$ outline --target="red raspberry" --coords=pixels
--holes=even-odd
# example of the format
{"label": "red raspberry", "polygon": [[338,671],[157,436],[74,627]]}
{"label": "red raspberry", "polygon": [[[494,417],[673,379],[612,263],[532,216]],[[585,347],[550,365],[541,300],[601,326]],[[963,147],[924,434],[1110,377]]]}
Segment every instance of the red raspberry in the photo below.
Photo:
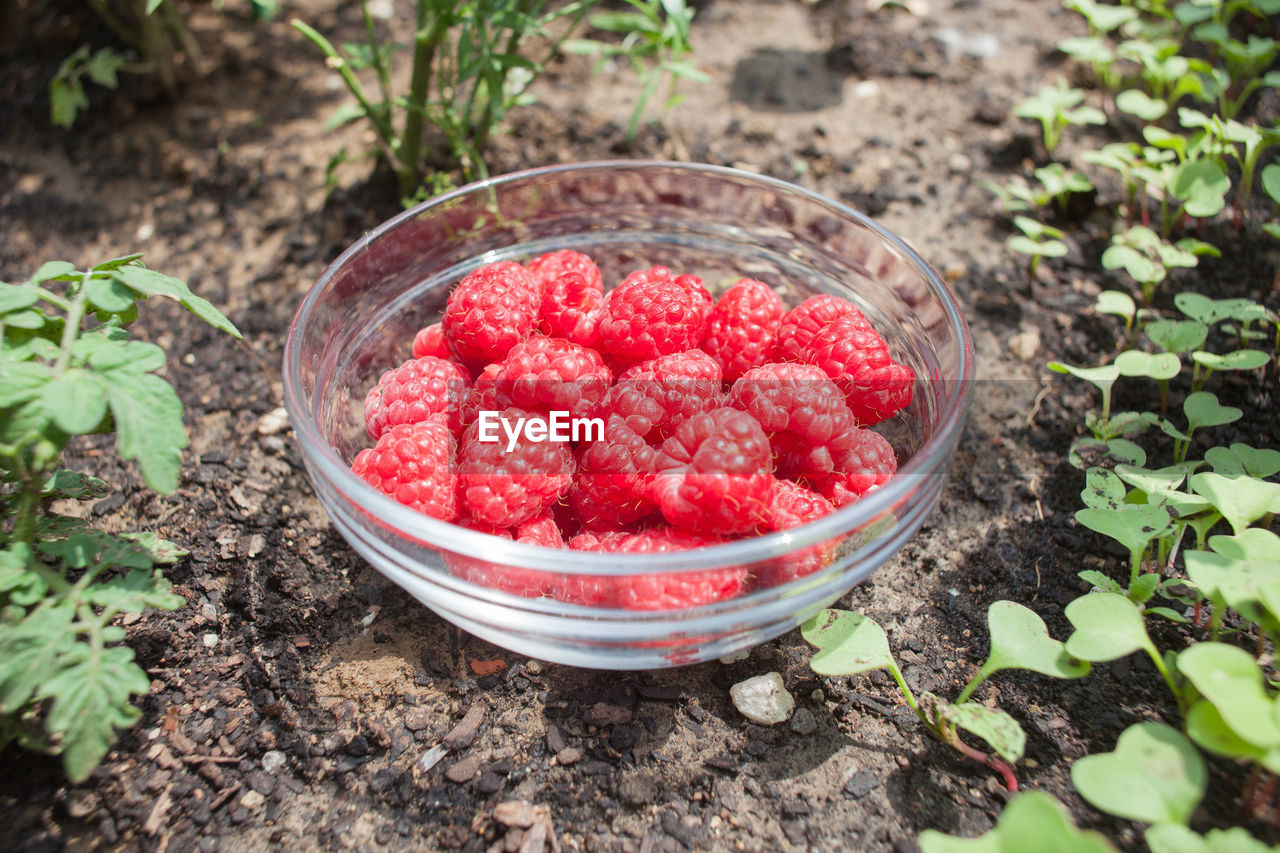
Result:
{"label": "red raspberry", "polygon": [[444,337],[443,324],[438,322],[424,327],[416,333],[412,345],[412,354],[414,358],[421,358],[427,356],[432,356],[442,359],[451,359],[451,354]]}
{"label": "red raspberry", "polygon": [[464,429],[474,423],[481,410],[493,411],[498,409],[496,379],[503,366],[500,361],[486,366],[480,373],[464,400],[461,416],[461,424]]}
{"label": "red raspberry", "polygon": [[692,532],[720,535],[754,532],[764,525],[775,484],[768,438],[759,423],[751,415],[730,407],[723,407],[689,417],[662,446],[655,462],[655,475],[650,495],[670,524]]}
{"label": "red raspberry", "polygon": [[512,348],[496,376],[496,398],[500,407],[519,407],[543,412],[566,411],[575,417],[589,415],[609,390],[612,379],[611,373],[598,352],[565,339],[536,335],[521,342]]}
{"label": "red raspberry", "polygon": [[911,369],[892,360],[886,343],[867,323],[861,313],[844,315],[827,324],[801,351],[799,360],[821,367],[844,391],[850,409],[860,425],[871,425],[894,415],[911,401],[914,373]]}
{"label": "red raspberry", "polygon": [[455,442],[444,415],[438,415],[427,420],[393,426],[380,436],[375,447],[361,450],[352,463],[353,473],[377,489],[415,510],[444,521],[452,521],[458,514],[456,491],[457,475],[453,465]]}
{"label": "red raspberry", "polygon": [[586,255],[570,250],[561,250],[543,255],[530,264],[529,268],[539,280],[542,286],[539,313],[539,329],[547,335],[565,338],[583,346],[594,347],[598,342],[597,327],[603,312],[604,297],[601,273],[595,263]]}
{"label": "red raspberry", "polygon": [[[835,511],[835,507],[822,495],[791,480],[779,479],[770,508],[769,529],[775,531],[786,531],[817,520]],[[768,562],[757,569],[757,582],[762,587],[776,586],[816,572],[824,566],[839,540],[829,540]]]}
{"label": "red raspberry", "polygon": [[674,276],[666,267],[655,266],[649,269],[632,272],[613,290],[606,295],[604,315],[598,324],[601,350],[623,364],[631,364],[667,354],[692,350],[700,342],[712,299],[695,275]]}
{"label": "red raspberry", "polygon": [[[609,578],[615,582],[617,591],[617,606],[631,610],[663,610],[686,609],[732,598],[748,591],[749,574],[742,566],[704,571],[661,573],[640,576]],[[569,547],[578,550],[617,553],[657,553],[686,550],[718,544],[721,540],[699,536],[667,526],[661,526],[633,533],[613,532],[599,535],[588,533],[581,534],[570,541]]]}
{"label": "red raspberry", "polygon": [[600,406],[598,412],[603,416],[617,415],[625,419],[632,429],[652,444],[661,444],[688,417],[723,405],[721,370],[717,362],[699,349],[660,357],[635,365],[623,372]]}
{"label": "red raspberry", "polygon": [[469,376],[458,364],[432,356],[425,356],[404,363],[384,373],[367,395],[364,403],[366,431],[371,438],[377,439],[388,429],[397,425],[423,421],[435,414],[446,413],[450,418],[450,426],[455,427],[459,425],[461,403],[466,397]]}
{"label": "red raspberry", "polygon": [[[445,557],[451,573],[467,581],[523,597],[535,598],[549,595],[556,578],[553,574],[537,570],[513,567],[446,552]],[[565,543],[553,519],[547,514],[521,524],[513,530],[484,523],[468,516],[459,519],[454,523],[475,531],[523,543],[563,549]]]}
{"label": "red raspberry", "polygon": [[843,393],[821,368],[814,365],[791,363],[771,363],[749,370],[732,385],[727,404],[747,412],[757,419],[769,435],[779,477],[811,476],[830,472],[834,468],[830,447],[836,438],[848,434],[856,425]]}
{"label": "red raspberry", "polygon": [[[546,422],[546,415],[513,408],[498,412],[497,427],[491,430],[497,441],[480,441],[480,431],[486,420],[478,419],[464,431],[459,450],[458,489],[463,507],[478,521],[502,527],[516,526],[545,512],[565,494],[572,480],[574,459],[567,443],[529,440],[524,434],[520,419]],[[521,430],[515,446],[507,453],[508,439],[503,421],[513,429]]]}
{"label": "red raspberry", "polygon": [[526,268],[515,262],[501,261],[483,267],[466,276],[450,295],[442,320],[445,338],[452,353],[464,363],[476,367],[502,360],[514,345],[530,335],[536,327],[540,295],[537,280]]}
{"label": "red raspberry", "polygon": [[579,449],[577,470],[568,497],[569,503],[582,527],[597,530],[617,529],[641,520],[658,509],[648,496],[656,454],[642,436],[633,431],[621,417],[615,415],[607,418],[603,439],[582,445]]}
{"label": "red raspberry", "polygon": [[827,477],[815,479],[815,483],[829,500],[839,508],[854,502],[866,494],[888,482],[898,470],[895,453],[889,441],[879,434],[867,429],[856,428],[845,438],[837,442],[840,447],[835,456],[835,471]]}
{"label": "red raspberry", "polygon": [[726,381],[733,382],[748,370],[765,362],[767,354],[773,345],[776,329],[785,311],[784,303],[769,286],[759,281],[744,278],[725,291],[719,298],[709,314],[700,347],[720,364]]}
{"label": "red raspberry", "polygon": [[831,294],[822,294],[807,299],[784,315],[778,325],[769,361],[803,361],[801,354],[817,334],[831,322],[840,317],[851,314],[862,317],[861,313],[851,302]]}

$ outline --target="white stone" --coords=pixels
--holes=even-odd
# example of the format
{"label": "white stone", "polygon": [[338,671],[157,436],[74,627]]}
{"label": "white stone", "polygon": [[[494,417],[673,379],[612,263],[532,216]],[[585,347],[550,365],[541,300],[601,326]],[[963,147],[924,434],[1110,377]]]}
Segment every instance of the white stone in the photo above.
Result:
{"label": "white stone", "polygon": [[731,698],[736,708],[748,719],[762,725],[774,725],[787,720],[795,706],[795,700],[786,689],[781,675],[777,672],[770,672],[735,684],[730,689]]}
{"label": "white stone", "polygon": [[727,665],[749,659],[750,649],[744,649],[720,657],[719,661],[723,664]]}
{"label": "white stone", "polygon": [[278,750],[269,750],[263,754],[261,761],[263,771],[269,775],[275,776],[284,768],[287,762],[287,758],[284,753]]}

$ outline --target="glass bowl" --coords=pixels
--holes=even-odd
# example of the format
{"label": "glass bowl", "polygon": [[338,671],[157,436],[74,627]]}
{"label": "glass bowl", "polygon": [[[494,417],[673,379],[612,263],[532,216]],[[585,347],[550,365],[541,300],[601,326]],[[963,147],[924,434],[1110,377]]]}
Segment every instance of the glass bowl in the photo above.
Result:
{"label": "glass bowl", "polygon": [[[627,670],[659,668],[711,660],[779,636],[833,602],[891,557],[917,531],[938,500],[963,427],[973,371],[972,341],[954,296],[930,266],[906,243],[848,206],[783,181],[723,167],[673,162],[609,161],[546,167],[500,176],[439,196],[386,222],[350,247],[324,272],[303,301],[289,332],[284,355],[284,399],[316,494],[342,535],[366,561],[443,618],[500,647],[540,659],[583,667]],[[503,259],[525,261],[557,249],[581,250],[597,261],[609,286],[634,269],[658,264],[700,276],[713,293],[744,276],[769,282],[792,306],[810,295],[830,292],[855,302],[916,377],[911,405],[876,429],[890,439],[899,456],[899,472],[888,484],[817,522],[791,530],[690,551],[647,554],[608,554],[552,549],[518,543],[432,519],[394,501],[350,473],[349,462],[369,441],[364,433],[363,399],[383,371],[406,360],[414,333],[441,313],[451,287],[476,267]],[[550,597],[526,598],[471,581],[459,567],[482,566],[572,580],[579,576],[611,578],[744,567],[758,573],[817,548],[829,549],[825,567],[796,581],[685,610],[636,611],[565,603]]]}

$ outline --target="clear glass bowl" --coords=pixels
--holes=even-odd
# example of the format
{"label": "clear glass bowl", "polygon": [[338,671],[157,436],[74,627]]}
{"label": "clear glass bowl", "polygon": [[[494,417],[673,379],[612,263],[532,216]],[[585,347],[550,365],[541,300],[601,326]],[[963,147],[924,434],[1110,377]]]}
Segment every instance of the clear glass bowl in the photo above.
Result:
{"label": "clear glass bowl", "polygon": [[[667,162],[610,161],[537,168],[465,186],[397,216],[358,241],[327,269],[305,298],[290,330],[284,353],[284,398],[315,491],[340,532],[364,559],[443,618],[501,647],[549,661],[591,668],[648,669],[703,662],[780,636],[832,602],[890,558],[919,528],[938,500],[964,423],[973,368],[972,344],[954,295],[923,259],[903,241],[844,204],[778,180],[723,167]],[[766,281],[794,304],[816,293],[834,293],[857,303],[888,343],[895,358],[915,369],[914,401],[899,415],[878,427],[899,452],[899,473],[887,486],[816,522],[793,530],[691,551],[640,555],[555,550],[509,541],[428,518],[381,494],[349,472],[349,461],[365,445],[362,400],[381,372],[406,360],[414,331],[438,317],[451,287],[474,268],[500,259],[526,260],[564,247],[585,252],[601,266],[607,286],[633,269],[658,264],[700,276],[713,293],[744,275]],[[485,565],[557,575],[621,576],[745,567],[755,572],[834,540],[833,556],[822,570],[794,582],[681,611],[628,611],[522,597],[470,582],[458,566]]]}

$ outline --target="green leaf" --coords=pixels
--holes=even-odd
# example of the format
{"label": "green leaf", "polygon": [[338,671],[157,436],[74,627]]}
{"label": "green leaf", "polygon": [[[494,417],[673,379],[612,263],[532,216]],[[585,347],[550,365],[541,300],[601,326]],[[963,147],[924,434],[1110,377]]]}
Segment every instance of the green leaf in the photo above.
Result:
{"label": "green leaf", "polygon": [[135,568],[150,569],[155,562],[146,546],[117,535],[90,528],[84,527],[62,538],[48,538],[38,543],[38,550],[42,553],[56,558],[72,569],[114,566],[124,568]]}
{"label": "green leaf", "polygon": [[1182,463],[1156,470],[1152,470],[1125,464],[1117,465],[1113,471],[1120,480],[1148,495],[1159,492],[1177,489],[1183,482],[1188,474],[1197,468],[1198,463]]}
{"label": "green leaf", "polygon": [[1184,401],[1183,409],[1188,421],[1188,432],[1202,428],[1223,425],[1235,422],[1242,416],[1242,411],[1234,407],[1221,405],[1214,393],[1203,391],[1199,391],[1188,395]]}
{"label": "green leaf", "polygon": [[1021,793],[1012,799],[1000,814],[995,828],[980,837],[968,839],[950,836],[934,830],[926,830],[919,835],[919,842],[922,853],[1038,853],[1115,853],[1115,847],[1097,832],[1079,830],[1071,823],[1061,805],[1052,797],[1044,792],[1033,790]]}
{"label": "green leaf", "polygon": [[103,311],[114,313],[121,313],[127,311],[135,305],[135,292],[113,278],[91,277],[85,285],[85,293],[92,305]]}
{"label": "green leaf", "polygon": [[52,370],[44,363],[27,361],[15,362],[0,357],[0,409],[6,409],[39,397],[42,389],[52,379]]}
{"label": "green leaf", "polygon": [[75,634],[71,627],[76,615],[74,608],[68,601],[51,606],[37,608],[16,624],[6,626],[0,634],[0,715],[14,714],[26,706],[37,688],[48,676],[60,656],[75,644]]}
{"label": "green leaf", "polygon": [[1145,604],[1152,596],[1161,579],[1161,575],[1154,573],[1148,573],[1139,576],[1131,584],[1128,591],[1128,596],[1130,600],[1139,605]]}
{"label": "green leaf", "polygon": [[1152,342],[1168,352],[1179,353],[1193,351],[1202,345],[1207,337],[1208,329],[1205,324],[1192,320],[1175,321],[1171,320],[1158,320],[1144,326],[1144,331]]}
{"label": "green leaf", "polygon": [[1140,505],[1126,505],[1113,509],[1099,509],[1089,508],[1077,511],[1075,519],[1089,529],[1114,539],[1128,549],[1131,555],[1138,554],[1145,550],[1149,544],[1169,527],[1171,520],[1168,512],[1160,506]]}
{"label": "green leaf", "polygon": [[1169,108],[1169,104],[1162,99],[1153,98],[1140,90],[1133,89],[1122,92],[1115,96],[1115,106],[1123,112],[1131,114],[1146,121],[1154,121],[1165,115]]}
{"label": "green leaf", "polygon": [[827,609],[818,613],[801,626],[801,635],[805,640],[819,649],[810,662],[810,666],[816,674],[831,676],[855,674],[880,669],[895,669],[896,664],[889,649],[887,637],[881,627],[869,617],[853,612]]}
{"label": "green leaf", "polygon": [[1230,558],[1240,560],[1272,560],[1280,563],[1280,537],[1270,530],[1259,528],[1250,528],[1230,536],[1214,536],[1209,539],[1209,545],[1215,552]]}
{"label": "green leaf", "polygon": [[1240,648],[1217,642],[1200,642],[1181,652],[1177,658],[1178,669],[1204,698],[1214,706],[1225,723],[1237,736],[1262,750],[1280,746],[1280,728],[1275,717],[1276,702],[1266,689],[1264,673],[1252,656]]}
{"label": "green leaf", "polygon": [[1235,533],[1240,533],[1252,523],[1268,513],[1280,492],[1280,488],[1277,484],[1246,476],[1229,479],[1213,471],[1192,475],[1189,483],[1192,491],[1208,499],[1232,526]]}
{"label": "green leaf", "polygon": [[1145,451],[1134,442],[1121,438],[1114,438],[1103,441],[1097,439],[1088,438],[1077,440],[1069,450],[1068,461],[1074,468],[1085,469],[1095,466],[1108,459],[1122,461],[1129,464],[1140,466],[1146,462]]}
{"label": "green leaf", "polygon": [[42,496],[48,499],[92,500],[105,497],[111,492],[111,488],[105,481],[93,476],[69,470],[57,470],[46,477],[42,490]]}
{"label": "green leaf", "polygon": [[1108,391],[1120,375],[1118,369],[1114,364],[1095,367],[1078,367],[1055,361],[1047,364],[1049,369],[1055,372],[1068,374],[1093,384],[1101,390]]}
{"label": "green leaf", "polygon": [[115,739],[115,729],[132,726],[140,716],[139,710],[130,703],[132,695],[144,695],[150,691],[150,678],[134,661],[133,650],[125,646],[95,649],[84,643],[77,643],[60,656],[52,674],[46,673],[34,698],[39,701],[50,699],[52,703],[45,721],[46,731],[61,738],[61,755],[65,771],[73,784],[84,781],[101,760]]}
{"label": "green leaf", "polygon": [[1095,663],[1117,659],[1138,650],[1156,651],[1147,633],[1141,612],[1135,604],[1123,595],[1107,592],[1097,592],[1085,595],[1070,602],[1065,609],[1065,615],[1076,630],[1065,643],[1065,651],[1074,658]]}
{"label": "green leaf", "polygon": [[26,544],[17,543],[0,552],[0,593],[7,597],[10,603],[23,607],[38,603],[44,599],[48,588],[47,584],[40,575],[30,569],[31,550]]}
{"label": "green leaf", "polygon": [[123,266],[114,271],[116,278],[139,294],[145,296],[155,295],[174,299],[206,323],[227,333],[238,339],[242,337],[240,333],[232,323],[208,301],[192,293],[184,282],[176,278],[139,266]]}
{"label": "green leaf", "polygon": [[1270,360],[1270,356],[1266,353],[1258,350],[1244,349],[1220,355],[1208,352],[1200,351],[1192,353],[1192,359],[1197,363],[1211,370],[1235,370],[1242,371],[1255,370],[1266,365]]}
{"label": "green leaf", "polygon": [[1123,595],[1125,591],[1123,587],[1108,576],[1095,570],[1085,570],[1077,573],[1077,576],[1099,590],[1105,592],[1109,592]]}
{"label": "green leaf", "polygon": [[166,361],[166,354],[162,348],[151,342],[131,341],[104,341],[93,348],[87,359],[88,364],[96,370],[109,374],[114,371],[142,374],[160,369]]}
{"label": "green leaf", "polygon": [[1099,467],[1092,467],[1086,471],[1086,485],[1080,496],[1086,507],[1102,509],[1116,509],[1124,503],[1126,492],[1125,485],[1117,475],[1110,470]]}
{"label": "green leaf", "polygon": [[1089,672],[1091,667],[1088,663],[1073,659],[1066,651],[1063,643],[1050,637],[1043,621],[1035,612],[1012,601],[997,601],[992,604],[988,611],[991,651],[981,670],[988,675],[1004,669],[1022,669],[1059,679],[1072,679],[1081,677]]}
{"label": "green leaf", "polygon": [[1051,258],[1063,257],[1068,253],[1069,249],[1066,243],[1058,240],[1047,240],[1040,243],[1023,235],[1014,235],[1007,240],[1006,245],[1010,250],[1021,254]]}
{"label": "green leaf", "polygon": [[1102,253],[1101,262],[1103,267],[1110,270],[1123,269],[1138,283],[1155,283],[1163,280],[1167,274],[1165,269],[1145,255],[1132,247],[1120,245],[1111,245]]}
{"label": "green leaf", "polygon": [[1186,823],[1203,797],[1207,786],[1207,770],[1200,754],[1187,738],[1173,728],[1161,724],[1144,722],[1133,725],[1122,733],[1113,752],[1086,756],[1073,763],[1071,770],[1073,784],[1084,799],[1100,810],[1119,817],[1151,823]]}
{"label": "green leaf", "polygon": [[1200,551],[1187,551],[1183,557],[1189,579],[1211,600],[1223,602],[1233,609],[1251,616],[1254,622],[1263,615],[1256,611],[1257,604],[1263,600],[1266,590],[1273,584],[1280,583],[1280,563],[1270,560],[1242,560],[1216,553]]}
{"label": "green leaf", "polygon": [[1280,164],[1272,163],[1264,167],[1261,172],[1261,180],[1264,190],[1271,199],[1278,204],[1280,204]]}
{"label": "green leaf", "polygon": [[1243,827],[1234,827],[1226,830],[1212,829],[1202,836],[1185,826],[1174,824],[1158,824],[1147,829],[1144,837],[1152,853],[1270,853],[1274,848],[1255,838]]}
{"label": "green leaf", "polygon": [[127,63],[125,57],[109,47],[103,47],[96,52],[91,59],[85,63],[85,69],[91,80],[98,85],[112,89],[117,88],[118,82],[117,71]]}
{"label": "green leaf", "polygon": [[151,488],[163,494],[170,494],[177,489],[182,450],[187,446],[188,440],[182,420],[182,404],[171,386],[164,379],[149,373],[138,374],[123,370],[107,373],[111,381],[108,392],[109,403],[117,428],[117,451],[123,459],[138,461],[144,479]]}
{"label": "green leaf", "polygon": [[1025,749],[1026,735],[1015,719],[1003,711],[972,702],[967,702],[959,705],[944,704],[940,706],[941,715],[951,725],[969,732],[983,739],[994,751],[1011,764],[1021,759]]}
{"label": "green leaf", "polygon": [[1133,299],[1127,294],[1119,291],[1105,290],[1098,294],[1095,305],[1095,312],[1119,316],[1131,321],[1136,315],[1137,309]]}
{"label": "green leaf", "polygon": [[27,308],[40,301],[40,295],[34,287],[15,285],[0,282],[0,315]]}
{"label": "green leaf", "polygon": [[60,278],[76,272],[76,268],[73,264],[63,261],[48,261],[41,265],[29,280],[29,284],[38,284],[46,281]]}
{"label": "green leaf", "polygon": [[1159,381],[1171,379],[1179,373],[1181,366],[1180,360],[1174,352],[1166,352],[1153,355],[1139,350],[1127,350],[1118,355],[1115,362],[1122,376],[1137,377],[1148,377]]}
{"label": "green leaf", "polygon": [[50,107],[50,122],[59,128],[72,128],[78,111],[88,106],[88,99],[83,86],[78,77],[68,78],[59,76],[52,80],[49,87]]}
{"label": "green leaf", "polygon": [[352,101],[343,104],[336,108],[323,125],[325,132],[331,132],[349,123],[365,116],[366,112],[358,102]]}
{"label": "green leaf", "polygon": [[136,568],[124,575],[118,575],[105,582],[92,585],[87,591],[87,599],[94,605],[125,613],[137,613],[150,608],[169,610],[178,609],[186,604],[186,600],[172,592],[171,584],[160,573]]}
{"label": "green leaf", "polygon": [[1217,473],[1230,477],[1237,477],[1246,474],[1260,479],[1270,477],[1280,472],[1280,451],[1269,449],[1256,449],[1242,443],[1232,443],[1229,448],[1218,446],[1209,449],[1205,454],[1205,461],[1209,463]]}
{"label": "green leaf", "polygon": [[1170,190],[1177,198],[1186,200],[1185,209],[1188,215],[1200,218],[1214,216],[1225,207],[1225,197],[1230,188],[1230,180],[1222,166],[1211,159],[1186,160],[1176,169]]}
{"label": "green leaf", "polygon": [[103,420],[107,409],[107,390],[101,376],[94,372],[78,368],[70,368],[60,376],[44,384],[41,390],[41,400],[50,419],[63,431],[72,435],[87,434],[93,432]]}

